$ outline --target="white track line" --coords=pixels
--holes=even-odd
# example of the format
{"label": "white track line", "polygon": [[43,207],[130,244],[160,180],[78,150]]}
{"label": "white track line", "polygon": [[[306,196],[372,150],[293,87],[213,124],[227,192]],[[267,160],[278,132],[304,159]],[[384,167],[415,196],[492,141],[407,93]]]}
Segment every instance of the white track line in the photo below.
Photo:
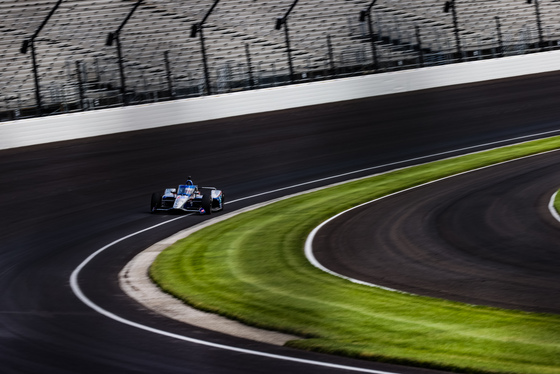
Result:
{"label": "white track line", "polygon": [[97,312],[116,321],[145,331],[196,344],[257,356],[311,365],[331,368],[349,371],[376,374],[400,374],[395,372],[390,372],[335,364],[311,360],[301,359],[293,357],[273,354],[215,343],[169,332],[140,324],[126,319],[104,309],[93,302],[84,294],[79,285],[78,279],[80,271],[94,258],[100,253],[125,240],[150,230],[174,221],[187,217],[188,216],[181,216],[135,232],[112,242],[96,251],[85,259],[72,273],[70,279],[71,288],[75,295],[85,304]]}
{"label": "white track line", "polygon": [[[312,230],[306,240],[304,248],[305,255],[307,259],[312,265],[321,270],[337,277],[345,279],[353,283],[359,284],[367,286],[410,295],[417,295],[408,292],[390,288],[375,284],[358,280],[333,271],[320,263],[313,254],[313,240],[322,227],[339,217],[353,210],[372,203],[409,191],[413,190],[438,182],[462,175],[513,162],[545,154],[559,151],[559,149],[555,149],[510,160],[478,168],[455,174],[419,185],[395,192],[391,194],[380,197],[370,201],[351,208],[336,215],[328,219]],[[549,209],[554,217],[560,222],[560,216],[553,207],[553,203],[556,195],[555,193],[549,203]]]}
{"label": "white track line", "polygon": [[453,150],[441,152],[433,154],[384,164],[357,170],[332,176],[314,180],[290,186],[269,191],[241,198],[230,202],[231,203],[278,192],[303,186],[315,183],[321,182],[360,173],[403,164],[411,162],[419,161],[435,157],[448,155],[454,153],[461,152],[483,147],[493,146],[509,142],[513,142],[523,140],[530,138],[537,138],[560,132],[560,130],[553,130],[529,135],[521,136],[503,140],[485,143],[473,146],[465,147]]}
{"label": "white track line", "polygon": [[82,291],[78,282],[78,277],[80,272],[94,257],[116,244],[125,240],[155,228],[182,218],[187,216],[181,216],[135,232],[113,242],[99,249],[87,258],[72,272],[70,280],[71,287],[75,295],[85,304],[97,312],[120,323],[153,333],[180,340],[195,344],[232,351],[240,353],[280,360],[300,363],[349,371],[376,374],[400,374],[395,372],[391,372],[362,368],[303,359],[287,356],[273,354],[225,345],[177,334],[147,326],[128,320],[102,308],[89,299]]}
{"label": "white track line", "polygon": [[560,221],[560,214],[559,214],[554,206],[554,202],[558,193],[558,191],[552,195],[552,196],[549,202],[548,207],[551,214],[559,223]]}
{"label": "white track line", "polygon": [[[181,216],[138,231],[118,239],[94,252],[83,261],[72,273],[70,279],[71,288],[75,295],[85,304],[97,312],[116,321],[145,331],[192,343],[251,355],[311,365],[365,373],[380,374],[398,374],[400,373],[382,371],[335,364],[280,355],[245,349],[206,341],[172,333],[140,324],[126,319],[108,311],[102,308],[89,299],[83,292],[79,285],[78,279],[80,271],[94,258],[101,253],[120,242],[155,228],[185,217]],[[421,160],[467,150],[519,140],[535,137],[539,137],[556,133],[560,130],[555,130],[498,141],[486,143],[475,146],[466,147],[451,151],[442,152],[430,155],[418,157],[354,171],[274,190],[230,201],[232,203],[301,186],[377,169]]]}

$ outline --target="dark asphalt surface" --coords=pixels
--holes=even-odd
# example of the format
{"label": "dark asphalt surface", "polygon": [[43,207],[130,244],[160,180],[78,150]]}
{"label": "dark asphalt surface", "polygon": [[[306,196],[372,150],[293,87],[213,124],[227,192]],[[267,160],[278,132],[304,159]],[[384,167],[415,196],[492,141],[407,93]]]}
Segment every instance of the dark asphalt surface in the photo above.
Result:
{"label": "dark asphalt surface", "polygon": [[[224,190],[231,200],[351,171],[505,139],[560,129],[560,109],[556,97],[560,74],[547,74],[537,76],[353,101],[95,138],[0,151],[0,285],[0,361],[3,373],[327,373],[338,370],[284,362],[202,347],[149,333],[116,322],[97,313],[79,301],[68,284],[71,273],[85,258],[100,248],[126,235],[167,220],[169,216],[147,214],[151,192],[183,182],[188,174],[201,185],[214,185]],[[117,284],[117,273],[134,255],[151,244],[203,219],[198,216],[189,216],[117,244],[99,256],[80,273],[80,285],[88,297],[107,310],[136,322],[202,339],[266,351],[404,373],[429,373],[423,370],[349,360],[259,344],[176,323],[145,310],[122,293]],[[228,205],[228,210],[284,194],[335,181],[336,178]]]}
{"label": "dark asphalt surface", "polygon": [[560,188],[560,151],[514,161],[447,179],[385,198],[354,210],[328,223],[319,232],[313,244],[318,261],[331,270],[362,281],[412,293],[455,300],[468,303],[537,312],[560,313],[560,222],[555,220],[547,207],[552,195]]}

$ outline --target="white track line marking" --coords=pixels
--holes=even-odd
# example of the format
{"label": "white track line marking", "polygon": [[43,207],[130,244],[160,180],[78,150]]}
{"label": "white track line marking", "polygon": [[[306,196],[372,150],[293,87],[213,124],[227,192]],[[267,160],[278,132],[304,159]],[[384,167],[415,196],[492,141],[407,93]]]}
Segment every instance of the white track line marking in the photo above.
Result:
{"label": "white track line marking", "polygon": [[[462,175],[513,162],[545,154],[560,151],[560,149],[556,149],[509,160],[466,171],[422,184],[389,194],[351,208],[336,215],[328,219],[312,230],[306,240],[304,248],[305,255],[307,259],[312,265],[321,270],[337,277],[345,279],[353,283],[359,284],[375,288],[411,295],[416,295],[416,294],[394,289],[371,283],[358,280],[333,271],[320,263],[313,254],[313,240],[320,229],[330,222],[343,215],[353,210],[372,203],[409,191],[413,190],[438,182]],[[549,203],[549,209],[554,217],[560,222],[560,216],[553,207],[553,204],[556,193],[555,193]]]}
{"label": "white track line marking", "polygon": [[356,367],[335,364],[280,355],[273,354],[214,343],[207,341],[177,334],[143,325],[126,319],[108,311],[102,308],[89,299],[82,291],[78,282],[78,277],[81,270],[96,256],[114,245],[127,239],[176,220],[183,218],[187,216],[181,216],[135,232],[113,242],[99,249],[87,258],[72,272],[70,280],[71,287],[75,295],[85,304],[97,312],[120,323],[136,328],[153,333],[180,340],[195,344],[232,351],[240,353],[280,360],[300,363],[349,371],[376,374],[399,374],[397,373]]}
{"label": "white track line marking", "polygon": [[554,202],[558,193],[558,191],[556,191],[552,196],[549,202],[548,207],[549,210],[552,216],[559,222],[560,222],[560,215],[557,211],[554,206]]}
{"label": "white track line marking", "polygon": [[483,147],[492,146],[509,142],[544,136],[560,132],[560,130],[553,130],[529,135],[521,136],[503,140],[485,143],[473,146],[465,147],[453,150],[441,152],[437,153],[389,163],[361,169],[353,171],[306,182],[257,194],[240,198],[229,203],[231,203],[253,198],[278,192],[303,186],[347,176],[364,172],[371,171],[387,167],[395,166],[411,162],[424,160],[430,158],[447,155],[454,153],[461,152]]}
{"label": "white track line marking", "polygon": [[331,368],[350,371],[377,374],[400,374],[395,372],[391,372],[341,365],[311,360],[301,359],[293,357],[273,354],[214,343],[207,341],[177,334],[143,325],[126,319],[108,311],[99,306],[92,301],[84,294],[79,285],[78,279],[80,271],[94,258],[100,253],[125,240],[150,230],[174,221],[187,217],[188,215],[175,218],[141,230],[128,235],[112,242],[96,251],[85,259],[72,273],[70,279],[71,288],[75,295],[85,304],[97,312],[105,316],[123,324],[146,331],[191,343],[216,348],[257,356],[311,365]]}
{"label": "white track line marking", "polygon": [[[181,216],[138,231],[118,239],[94,252],[83,261],[72,273],[70,279],[71,288],[75,295],[85,304],[97,312],[116,321],[145,331],[192,343],[251,355],[311,365],[365,373],[380,374],[398,374],[400,373],[382,371],[309,360],[245,349],[206,341],[172,333],[140,324],[126,319],[108,311],[102,308],[89,299],[83,292],[79,285],[78,279],[80,271],[94,258],[99,254],[116,244],[135,236],[155,228],[182,218],[187,216]],[[517,137],[500,141],[486,143],[475,146],[466,147],[451,151],[442,152],[434,154],[386,164],[363,169],[303,183],[233,200],[230,203],[236,202],[297,187],[363,172],[377,169],[425,159],[462,151],[534,137],[538,137],[551,134],[556,133],[560,130],[555,130],[535,134]]]}

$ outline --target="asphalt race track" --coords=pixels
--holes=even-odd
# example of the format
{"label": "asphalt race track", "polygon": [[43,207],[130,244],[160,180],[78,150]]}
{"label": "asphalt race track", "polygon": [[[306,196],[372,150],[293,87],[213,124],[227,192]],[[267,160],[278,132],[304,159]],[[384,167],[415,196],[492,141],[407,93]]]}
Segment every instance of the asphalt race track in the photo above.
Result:
{"label": "asphalt race track", "polygon": [[[95,251],[125,236],[177,216],[148,214],[151,192],[182,183],[189,174],[200,185],[214,185],[224,190],[230,201],[281,188],[380,165],[395,164],[351,174],[355,177],[420,161],[404,161],[434,154],[439,156],[421,158],[426,161],[454,154],[454,150],[491,143],[522,136],[560,130],[560,109],[556,97],[560,74],[547,74],[537,76],[395,95],[173,127],[9,150],[0,152],[0,285],[0,362],[3,373],[333,373],[341,370],[258,357],[192,344],[143,331],[117,322],[97,313],[81,302],[71,291],[69,280],[74,269]],[[124,295],[117,285],[117,273],[135,254],[152,244],[205,218],[188,216],[118,243],[97,257],[80,273],[79,283],[87,297],[105,309],[135,322],[195,338],[268,352],[398,373],[427,373],[431,371],[337,358],[251,342],[177,323],[147,311]],[[340,177],[263,195],[225,206],[230,211],[248,204],[344,179]],[[445,213],[457,218],[451,210]]]}
{"label": "asphalt race track", "polygon": [[560,187],[560,150],[552,153],[522,159],[454,177],[388,197],[351,211],[328,223],[319,232],[314,243],[315,254],[320,263],[333,271],[358,280],[411,293],[455,300],[468,303],[537,312],[560,313],[560,253],[557,246],[560,241],[560,223],[554,219],[547,207],[551,197]]}

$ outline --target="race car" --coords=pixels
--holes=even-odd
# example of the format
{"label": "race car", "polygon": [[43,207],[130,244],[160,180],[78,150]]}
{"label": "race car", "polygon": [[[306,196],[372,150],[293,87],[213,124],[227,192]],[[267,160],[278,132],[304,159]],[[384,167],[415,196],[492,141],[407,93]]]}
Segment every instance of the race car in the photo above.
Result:
{"label": "race car", "polygon": [[186,184],[177,186],[178,188],[166,188],[163,194],[157,193],[152,193],[150,209],[153,214],[159,211],[173,211],[196,212],[203,214],[210,214],[214,212],[223,210],[225,198],[223,192],[213,187],[201,187],[200,189],[189,180]]}

